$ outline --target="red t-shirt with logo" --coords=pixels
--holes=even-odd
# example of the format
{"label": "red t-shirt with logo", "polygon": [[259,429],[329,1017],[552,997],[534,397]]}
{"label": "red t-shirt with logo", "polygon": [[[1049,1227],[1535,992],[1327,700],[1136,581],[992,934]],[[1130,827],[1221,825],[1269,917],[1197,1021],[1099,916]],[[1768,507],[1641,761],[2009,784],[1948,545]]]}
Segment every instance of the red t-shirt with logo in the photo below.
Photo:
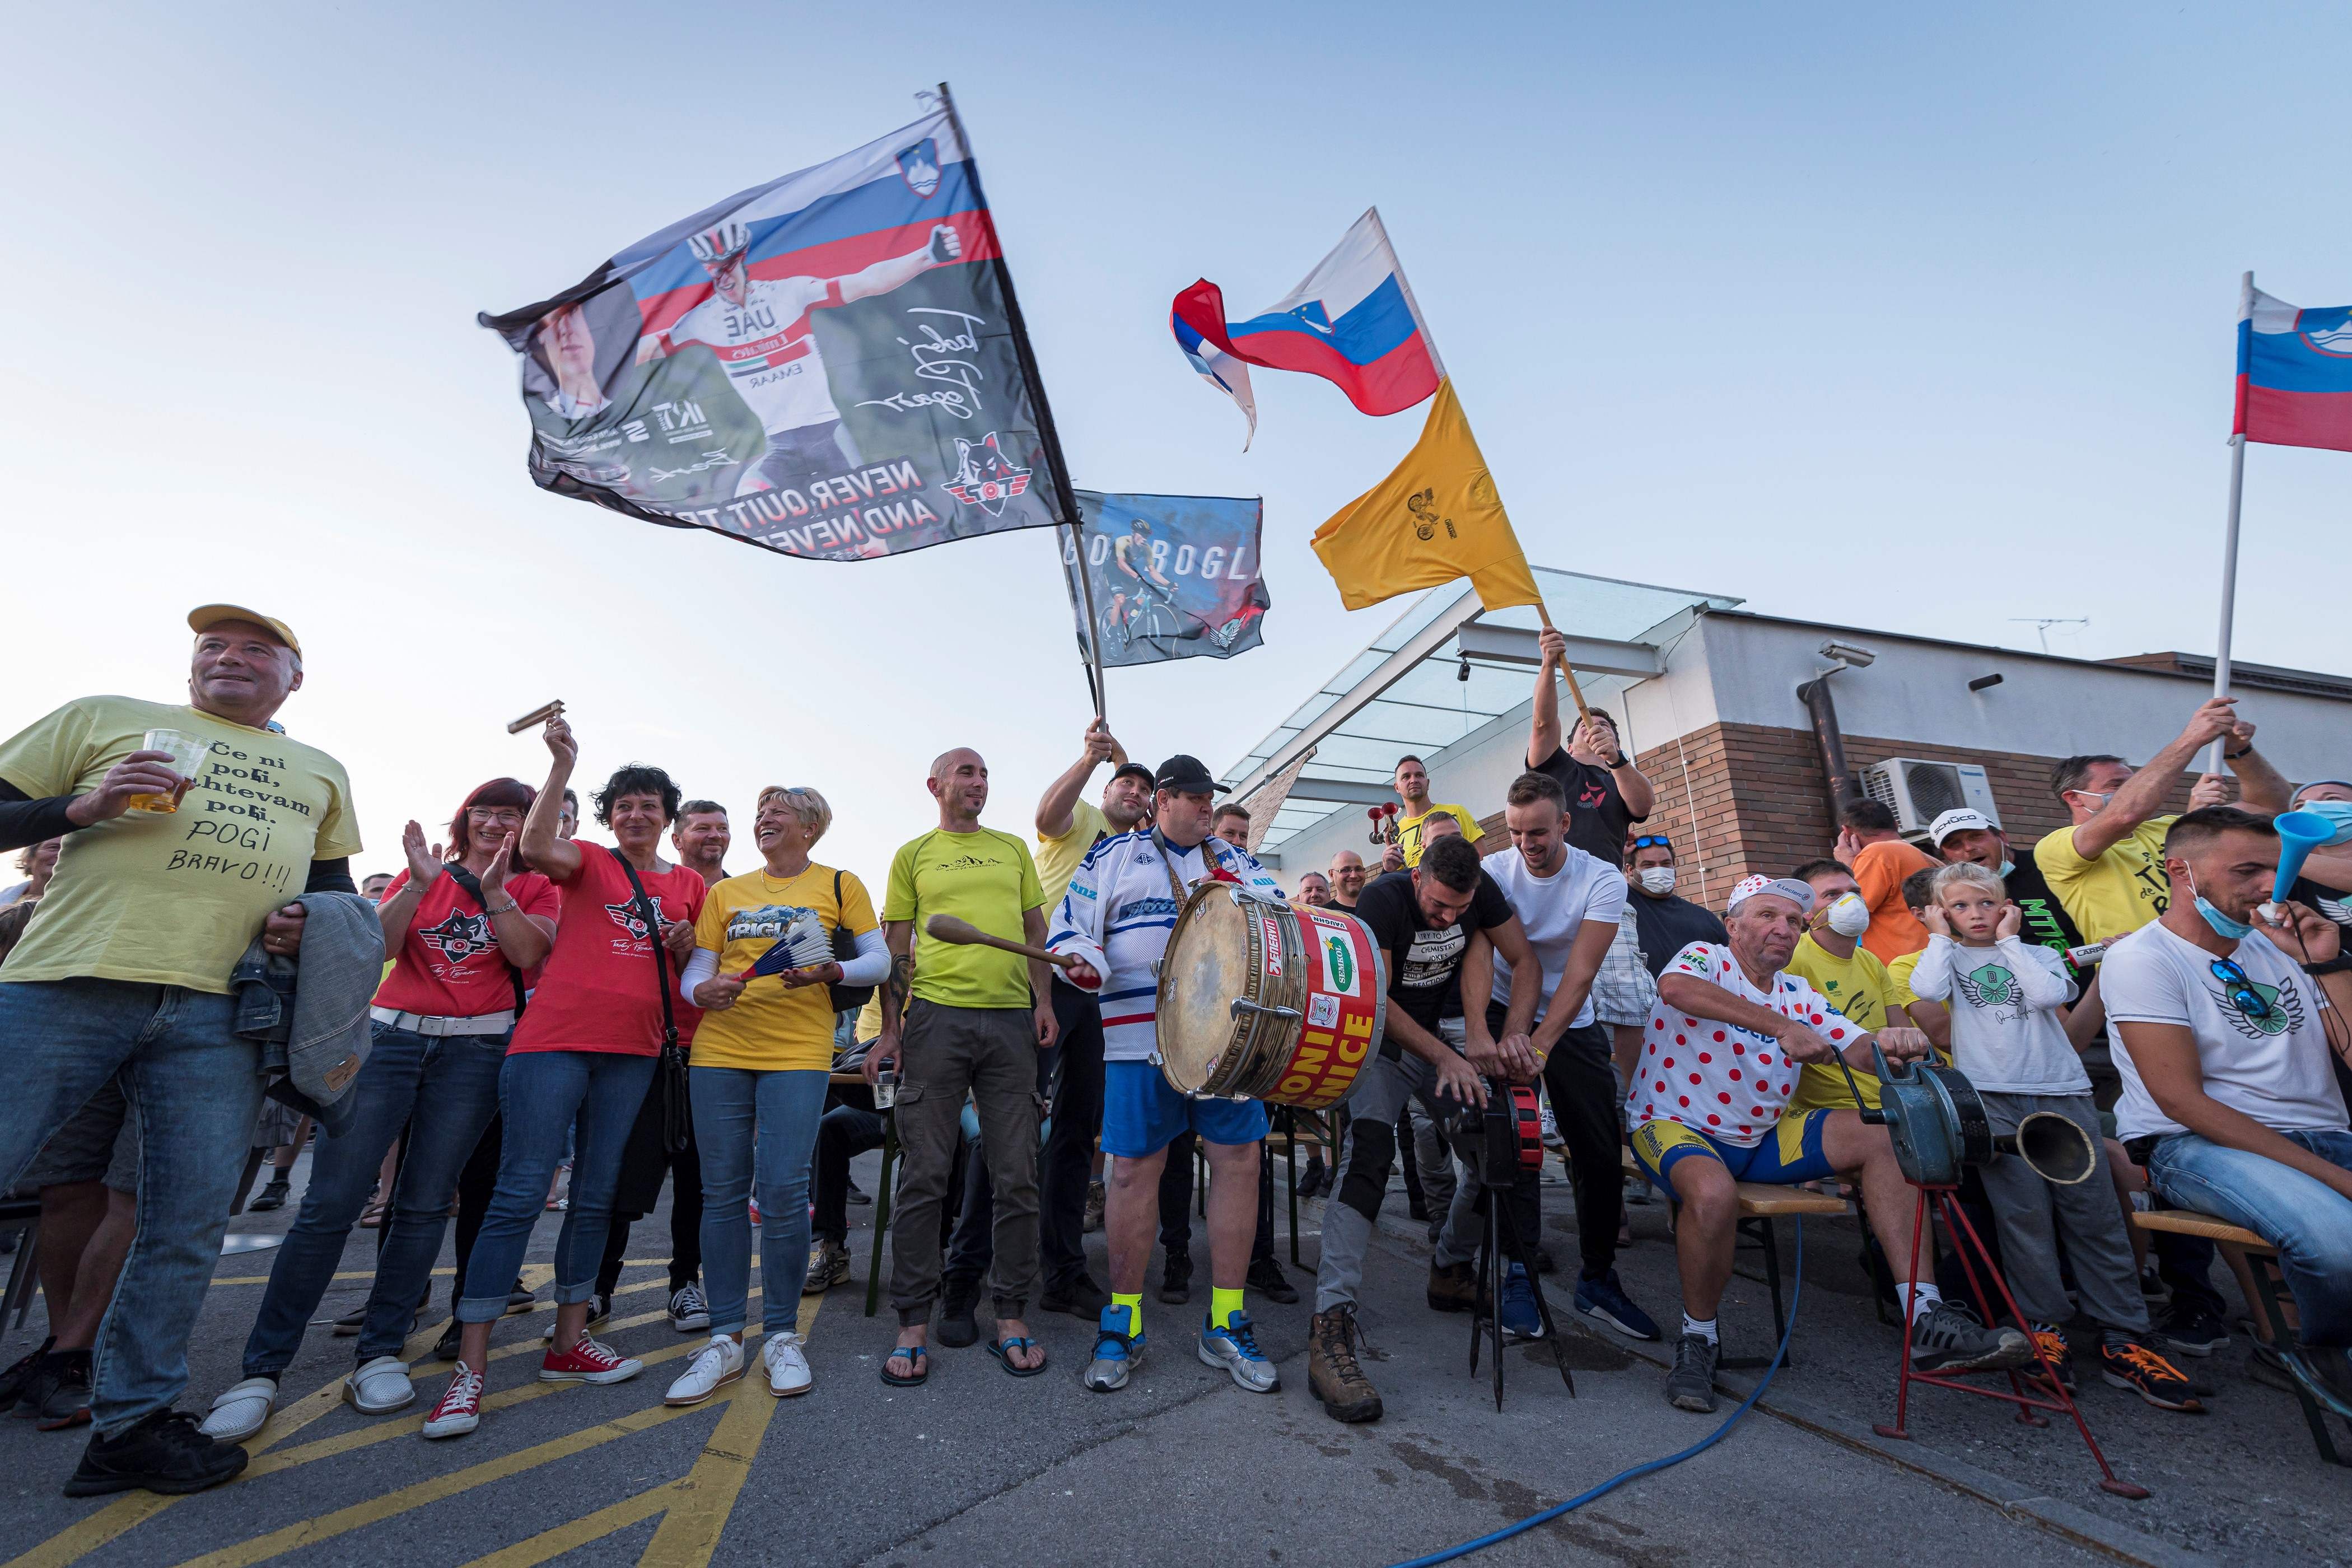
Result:
{"label": "red t-shirt with logo", "polygon": [[[375,1005],[431,1016],[475,1017],[513,1009],[515,1003],[513,986],[489,917],[453,878],[444,873],[424,892],[394,963],[374,996]],[[543,876],[525,872],[509,876],[504,889],[526,915],[555,919],[560,903],[554,886]],[[386,901],[407,887],[412,878],[403,869],[386,890]]]}
{"label": "red t-shirt with logo", "polygon": [[[638,914],[628,874],[617,858],[602,846],[579,840],[580,869],[571,880],[559,879],[562,909],[553,946],[509,1048],[513,1052],[566,1050],[656,1056],[661,1046],[663,1015],[652,952],[656,933],[648,932]],[[661,920],[691,921],[698,917],[708,890],[699,875],[682,866],[638,875]],[[675,962],[666,962],[674,1013],[683,1041],[698,1014],[674,992],[680,973]]]}

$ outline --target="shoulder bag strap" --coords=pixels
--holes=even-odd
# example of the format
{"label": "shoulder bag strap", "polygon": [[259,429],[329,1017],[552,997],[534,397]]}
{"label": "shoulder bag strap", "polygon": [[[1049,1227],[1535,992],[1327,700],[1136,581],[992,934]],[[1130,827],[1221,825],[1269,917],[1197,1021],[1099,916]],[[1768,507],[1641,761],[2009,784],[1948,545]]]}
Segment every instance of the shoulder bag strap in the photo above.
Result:
{"label": "shoulder bag strap", "polygon": [[674,1154],[683,1152],[692,1140],[685,1052],[680,1048],[657,908],[646,894],[637,870],[618,851],[605,847],[626,876],[633,889],[635,906],[648,928],[650,947],[656,967],[657,989],[662,1009],[664,1035],[656,1063],[657,1085],[663,1095],[663,1128],[665,1151]]}
{"label": "shoulder bag strap", "polygon": [[[483,888],[478,877],[457,861],[445,862],[444,871],[483,909],[486,918],[489,915]],[[519,1021],[527,1001],[521,973],[510,961],[506,961],[502,947],[500,955],[509,973],[513,993],[515,1011]]]}
{"label": "shoulder bag strap", "polygon": [[668,982],[666,949],[661,939],[661,924],[656,906],[646,893],[636,868],[616,850],[601,846],[623,869],[633,889],[634,901],[641,919],[646,922],[656,974],[664,1024],[664,1050],[670,1053],[677,1049],[677,1033]]}

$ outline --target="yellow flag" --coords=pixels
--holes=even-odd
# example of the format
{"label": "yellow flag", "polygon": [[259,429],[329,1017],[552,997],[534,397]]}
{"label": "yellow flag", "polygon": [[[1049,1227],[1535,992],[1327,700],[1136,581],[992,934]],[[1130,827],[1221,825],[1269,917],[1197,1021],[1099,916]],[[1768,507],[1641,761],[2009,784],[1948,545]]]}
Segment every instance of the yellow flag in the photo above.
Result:
{"label": "yellow flag", "polygon": [[1422,436],[1412,452],[1386,479],[1342,509],[1318,530],[1310,542],[1339,586],[1346,608],[1360,609],[1410,590],[1433,586],[1467,576],[1486,610],[1543,602],[1481,453],[1448,380],[1440,382]]}

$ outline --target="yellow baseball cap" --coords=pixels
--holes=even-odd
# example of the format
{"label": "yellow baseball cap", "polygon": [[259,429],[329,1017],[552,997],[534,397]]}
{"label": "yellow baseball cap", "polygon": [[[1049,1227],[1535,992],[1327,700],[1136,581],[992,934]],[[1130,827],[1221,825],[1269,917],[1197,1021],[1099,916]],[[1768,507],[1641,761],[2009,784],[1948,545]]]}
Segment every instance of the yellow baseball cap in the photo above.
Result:
{"label": "yellow baseball cap", "polygon": [[187,618],[192,630],[199,635],[222,622],[241,621],[268,627],[299,658],[302,651],[298,638],[285,622],[244,606],[229,604],[212,604],[192,610]]}

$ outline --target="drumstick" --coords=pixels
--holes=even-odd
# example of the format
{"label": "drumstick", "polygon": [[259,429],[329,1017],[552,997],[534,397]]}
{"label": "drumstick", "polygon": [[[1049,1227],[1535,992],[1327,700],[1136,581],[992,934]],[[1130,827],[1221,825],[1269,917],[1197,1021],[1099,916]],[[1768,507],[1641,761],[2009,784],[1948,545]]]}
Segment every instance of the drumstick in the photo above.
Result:
{"label": "drumstick", "polygon": [[564,705],[561,699],[545,704],[509,724],[507,728],[509,734],[518,734],[526,729],[558,716],[562,712]]}
{"label": "drumstick", "polygon": [[926,930],[934,939],[954,944],[984,945],[1045,962],[1067,970],[1077,966],[1082,961],[1073,955],[1063,954],[1003,939],[983,931],[965,921],[950,915],[940,914],[931,917],[926,923]]}

